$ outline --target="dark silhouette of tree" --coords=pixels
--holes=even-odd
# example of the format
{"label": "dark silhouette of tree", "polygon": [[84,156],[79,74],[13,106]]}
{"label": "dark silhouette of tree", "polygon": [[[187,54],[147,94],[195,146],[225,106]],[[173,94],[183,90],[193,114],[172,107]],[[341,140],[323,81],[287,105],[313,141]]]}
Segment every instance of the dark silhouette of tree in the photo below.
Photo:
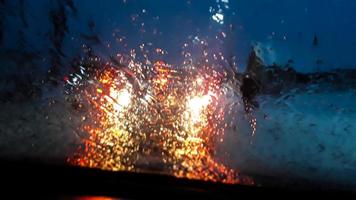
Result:
{"label": "dark silhouette of tree", "polygon": [[261,58],[258,57],[255,51],[255,49],[252,49],[251,53],[249,55],[247,64],[246,71],[242,79],[242,84],[241,82],[240,90],[242,94],[242,98],[244,102],[246,112],[248,112],[254,107],[258,107],[258,103],[254,100],[256,95],[260,92],[261,88],[261,81],[263,74],[264,67]]}
{"label": "dark silhouette of tree", "polygon": [[25,8],[25,1],[23,0],[19,0],[19,16],[22,23],[25,28],[29,27],[28,26],[27,19],[26,21]]}
{"label": "dark silhouette of tree", "polygon": [[57,83],[56,79],[57,80],[60,73],[60,69],[62,65],[62,59],[65,55],[62,50],[63,46],[63,42],[68,31],[67,22],[67,17],[63,3],[63,1],[59,0],[57,2],[58,6],[51,10],[50,10],[49,14],[50,20],[52,24],[53,31],[51,35],[51,40],[53,47],[54,48],[50,50],[51,60],[51,66],[48,72],[49,78],[50,81],[55,84]]}
{"label": "dark silhouette of tree", "polygon": [[263,68],[264,68],[262,59],[259,57],[258,56],[255,49],[253,47],[249,55],[246,69],[246,73],[247,73],[253,78],[258,80],[259,79],[260,79]]}

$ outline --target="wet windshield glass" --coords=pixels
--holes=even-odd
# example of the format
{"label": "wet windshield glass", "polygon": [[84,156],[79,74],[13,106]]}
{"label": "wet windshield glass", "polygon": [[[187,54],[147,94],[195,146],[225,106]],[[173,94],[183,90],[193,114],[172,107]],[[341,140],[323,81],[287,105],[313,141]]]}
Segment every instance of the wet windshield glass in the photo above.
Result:
{"label": "wet windshield glass", "polygon": [[54,0],[34,1],[18,0],[0,0],[0,158],[29,159],[107,170],[167,174],[177,177],[235,184],[260,185],[273,183],[285,184],[284,180],[296,178],[311,181],[331,183],[347,187],[356,185],[356,146],[354,142],[356,138],[356,91],[355,49],[356,43],[356,3],[351,0],[214,0],[210,1],[187,0],[171,1],[163,0],[151,1],[129,0],[90,1]]}

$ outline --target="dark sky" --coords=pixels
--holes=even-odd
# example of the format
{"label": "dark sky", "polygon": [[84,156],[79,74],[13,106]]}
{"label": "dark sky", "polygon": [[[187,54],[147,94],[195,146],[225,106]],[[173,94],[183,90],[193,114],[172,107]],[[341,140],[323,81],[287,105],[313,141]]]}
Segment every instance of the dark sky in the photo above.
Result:
{"label": "dark sky", "polygon": [[[295,63],[296,69],[300,71],[314,71],[316,67],[316,60],[324,60],[320,70],[326,70],[339,67],[349,67],[356,66],[354,59],[356,55],[356,14],[356,1],[350,0],[208,0],[151,0],[105,0],[101,1],[93,0],[74,0],[74,5],[77,10],[77,14],[66,4],[67,22],[69,29],[65,37],[64,51],[70,56],[79,53],[81,45],[89,42],[82,39],[81,34],[90,35],[98,35],[105,47],[95,47],[103,56],[126,51],[133,48],[138,49],[141,43],[153,43],[152,48],[161,48],[169,52],[161,58],[178,65],[182,60],[181,54],[184,43],[195,44],[205,40],[208,44],[208,51],[213,53],[222,51],[226,56],[235,55],[239,65],[242,70],[252,45],[256,45],[261,51],[261,55],[267,64],[275,62],[283,64],[292,59]],[[48,34],[51,30],[50,21],[48,15],[49,10],[61,1],[51,0],[32,1],[24,0],[24,15],[28,26],[23,28],[23,21],[19,16],[19,1],[6,1],[11,5],[1,11],[5,19],[4,48],[12,48],[18,45],[19,30],[23,30],[29,49],[39,51],[45,58],[50,44]],[[113,32],[125,38],[128,46],[124,47],[116,42],[117,37],[113,37]],[[213,19],[213,15],[218,13],[224,16],[223,24]],[[96,24],[91,32],[88,27],[89,20]],[[318,46],[313,46],[314,36],[318,37]],[[191,47],[195,57],[194,51],[199,52],[199,48]],[[222,34],[226,35],[225,39]]]}

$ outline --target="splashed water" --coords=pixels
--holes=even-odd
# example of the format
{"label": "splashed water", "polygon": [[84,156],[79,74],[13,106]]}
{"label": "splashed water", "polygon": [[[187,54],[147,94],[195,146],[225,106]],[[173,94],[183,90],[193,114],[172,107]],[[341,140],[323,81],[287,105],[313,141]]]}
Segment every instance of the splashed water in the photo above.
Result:
{"label": "splashed water", "polygon": [[76,155],[69,158],[69,162],[76,165],[99,168],[107,170],[146,171],[150,165],[159,173],[165,173],[180,177],[228,183],[241,183],[237,170],[230,169],[214,159],[216,144],[223,139],[225,125],[223,100],[226,96],[223,81],[226,76],[224,72],[218,70],[213,66],[204,65],[200,66],[187,65],[178,70],[163,61],[141,63],[132,59],[125,65],[111,63],[99,68],[89,75],[84,67],[80,67],[81,74],[72,74],[67,83],[70,87],[70,94],[74,95],[80,106],[87,109],[83,117],[84,121],[81,129],[89,135],[84,141],[85,147],[79,150]]}

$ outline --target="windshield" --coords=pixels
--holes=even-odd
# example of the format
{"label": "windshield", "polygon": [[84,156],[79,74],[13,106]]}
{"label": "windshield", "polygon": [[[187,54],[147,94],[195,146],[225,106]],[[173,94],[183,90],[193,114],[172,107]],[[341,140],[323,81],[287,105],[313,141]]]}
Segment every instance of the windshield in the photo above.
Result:
{"label": "windshield", "polygon": [[296,178],[311,181],[336,184],[341,189],[356,186],[356,122],[356,70],[355,66],[356,26],[356,2],[349,0],[207,0],[151,1],[129,0],[86,1],[58,0],[30,1],[21,0],[0,0],[0,158],[30,159],[72,166],[98,168],[103,170],[161,174],[184,178],[231,184],[259,185],[282,184],[287,180]]}

